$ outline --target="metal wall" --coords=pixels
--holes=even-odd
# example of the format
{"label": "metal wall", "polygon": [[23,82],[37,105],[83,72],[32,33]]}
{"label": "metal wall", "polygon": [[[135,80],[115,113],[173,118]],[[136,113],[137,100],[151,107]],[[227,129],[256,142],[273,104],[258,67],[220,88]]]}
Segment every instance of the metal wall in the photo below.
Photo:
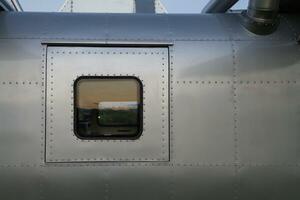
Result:
{"label": "metal wall", "polygon": [[[268,36],[256,36],[246,31],[240,24],[240,16],[236,14],[204,15],[124,15],[74,14],[7,13],[0,13],[0,193],[3,199],[170,199],[253,199],[264,200],[299,199],[300,168],[300,47],[295,40],[300,33],[299,15],[289,15],[281,16],[281,23],[278,31]],[[77,43],[77,45],[138,45],[145,44],[152,45],[174,43],[169,48],[169,144],[170,162],[112,162],[46,163],[46,101],[45,94],[47,87],[46,75],[49,65],[47,61],[47,43]]]}

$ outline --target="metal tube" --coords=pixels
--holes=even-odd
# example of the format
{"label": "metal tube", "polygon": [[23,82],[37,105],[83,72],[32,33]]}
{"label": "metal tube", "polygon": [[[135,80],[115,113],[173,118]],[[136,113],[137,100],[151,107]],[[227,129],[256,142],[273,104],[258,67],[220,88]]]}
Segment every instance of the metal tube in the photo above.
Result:
{"label": "metal tube", "polygon": [[233,5],[239,1],[240,0],[210,0],[210,2],[203,8],[202,13],[224,13],[228,11]]}
{"label": "metal tube", "polygon": [[261,22],[265,22],[272,21],[277,17],[278,13],[280,0],[250,0],[249,3],[247,13],[248,16],[256,21]]}
{"label": "metal tube", "polygon": [[280,0],[250,0],[249,2],[249,6],[247,6],[251,9],[254,9],[268,11],[277,11],[279,7]]}
{"label": "metal tube", "polygon": [[17,11],[23,11],[23,10],[18,0],[0,0],[0,12],[1,10],[4,11],[12,11],[10,12]]}
{"label": "metal tube", "polygon": [[256,34],[264,35],[273,33],[277,28],[279,24],[279,18],[278,16],[280,0],[249,0],[248,10],[242,13],[244,17],[244,21],[243,23],[245,27],[246,28],[250,31]]}
{"label": "metal tube", "polygon": [[12,5],[11,3],[10,3],[6,0],[0,0],[0,4],[1,10],[6,11],[15,11],[15,9]]}
{"label": "metal tube", "polygon": [[23,10],[22,6],[21,5],[18,0],[11,0],[11,1],[13,5],[17,11],[22,12]]}

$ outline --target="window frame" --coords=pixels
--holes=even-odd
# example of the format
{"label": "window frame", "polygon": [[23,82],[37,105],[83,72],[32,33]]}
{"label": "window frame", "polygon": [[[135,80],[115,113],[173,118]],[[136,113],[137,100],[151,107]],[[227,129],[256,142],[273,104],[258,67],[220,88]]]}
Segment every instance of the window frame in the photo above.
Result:
{"label": "window frame", "polygon": [[[143,132],[143,125],[144,121],[143,116],[144,110],[143,108],[144,104],[143,100],[144,100],[143,94],[144,95],[143,83],[142,82],[138,77],[134,76],[80,76],[74,81],[73,88],[73,131],[76,137],[82,140],[136,140],[140,138]],[[130,135],[116,136],[112,135],[108,136],[102,136],[84,137],[79,134],[78,135],[77,126],[78,117],[77,104],[77,87],[79,82],[84,79],[86,80],[91,79],[117,79],[115,80],[121,79],[136,80],[139,86],[139,90],[140,94],[139,94],[138,115],[137,128],[138,130],[136,134],[131,136]]]}

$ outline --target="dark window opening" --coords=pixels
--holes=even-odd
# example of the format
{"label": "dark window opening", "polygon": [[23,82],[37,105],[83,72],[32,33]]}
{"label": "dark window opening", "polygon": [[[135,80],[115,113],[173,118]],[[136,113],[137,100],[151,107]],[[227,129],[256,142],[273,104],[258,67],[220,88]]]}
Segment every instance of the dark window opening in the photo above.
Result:
{"label": "dark window opening", "polygon": [[75,111],[74,122],[74,129],[77,136],[82,139],[136,139],[141,135],[142,129],[142,85],[139,79],[132,77],[85,77],[85,76],[77,79],[74,84],[74,107]]}

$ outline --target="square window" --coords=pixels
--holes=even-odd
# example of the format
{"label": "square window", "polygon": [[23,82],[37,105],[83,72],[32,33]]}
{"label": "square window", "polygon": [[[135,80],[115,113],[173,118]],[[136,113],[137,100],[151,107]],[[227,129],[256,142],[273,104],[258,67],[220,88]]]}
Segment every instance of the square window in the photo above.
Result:
{"label": "square window", "polygon": [[74,106],[75,113],[74,120],[74,125],[75,135],[81,139],[137,139],[141,134],[143,129],[142,128],[142,85],[140,80],[135,77],[91,77],[83,76],[85,77],[80,77],[75,81],[74,88],[75,101]]}

